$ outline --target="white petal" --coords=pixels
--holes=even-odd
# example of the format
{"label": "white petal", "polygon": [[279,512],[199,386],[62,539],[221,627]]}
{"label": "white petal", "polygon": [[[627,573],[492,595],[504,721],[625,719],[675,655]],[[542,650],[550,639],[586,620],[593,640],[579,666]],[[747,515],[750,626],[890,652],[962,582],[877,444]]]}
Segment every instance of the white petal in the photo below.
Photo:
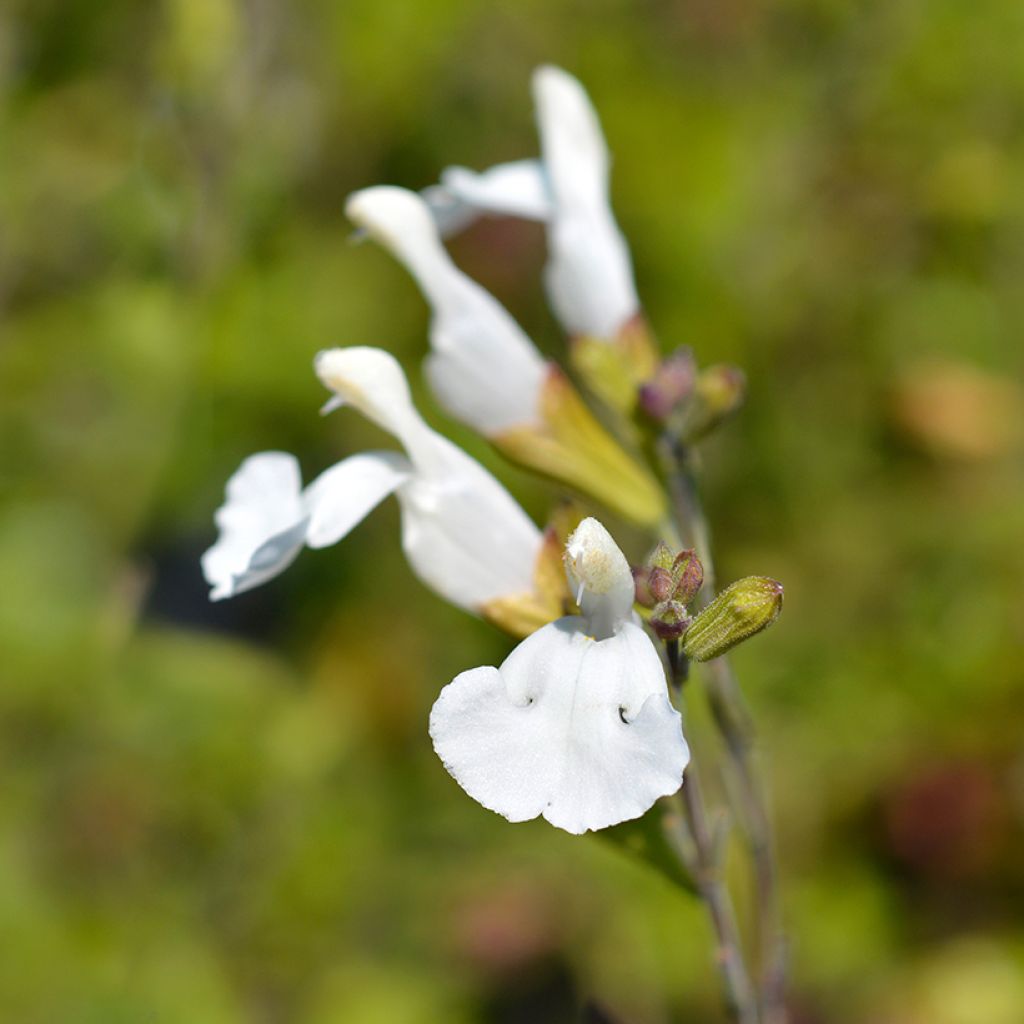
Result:
{"label": "white petal", "polygon": [[419,194],[428,207],[435,224],[436,230],[441,238],[448,238],[460,233],[476,221],[484,211],[464,200],[442,184],[435,184],[422,189]]}
{"label": "white petal", "polygon": [[422,193],[431,209],[441,235],[445,237],[458,232],[484,214],[512,216],[545,222],[551,215],[553,208],[542,165],[536,160],[522,160],[496,165],[479,173],[463,167],[449,167],[441,174],[441,184]]}
{"label": "white petal", "polygon": [[635,599],[635,585],[628,561],[603,525],[596,519],[589,517],[582,521],[567,541],[565,557],[567,580],[588,624],[588,632],[600,639],[610,636],[630,617]]}
{"label": "white petal", "polygon": [[540,389],[546,373],[546,363],[530,340],[498,301],[456,267],[444,249],[428,207],[420,196],[401,188],[382,185],[352,194],[345,208],[350,218],[386,247],[415,277],[433,311],[430,337],[432,352],[427,367],[428,380],[440,403],[456,418],[486,435],[537,420]]}
{"label": "white petal", "polygon": [[403,549],[415,572],[425,583],[455,605],[477,612],[488,601],[532,591],[534,570],[543,535],[519,505],[493,476],[455,445],[434,434],[436,444],[430,465],[397,492],[402,510]]}
{"label": "white petal", "polygon": [[340,404],[350,404],[383,429],[399,439],[407,449],[415,449],[421,436],[429,430],[413,405],[407,381],[400,365],[391,354],[381,349],[367,346],[352,346],[321,351],[315,358],[314,369],[323,384],[334,392],[338,400],[326,403],[334,409]]}
{"label": "white petal", "polygon": [[566,618],[542,628],[520,644],[499,669],[479,668],[461,674],[442,691],[430,715],[430,731],[435,749],[450,773],[474,800],[516,822],[542,815],[555,826],[577,834],[641,816],[658,798],[678,790],[689,755],[679,716],[669,702],[661,663],[653,644],[640,627],[628,622],[616,636],[598,642],[585,634],[583,619]]}
{"label": "white petal", "polygon": [[410,478],[412,471],[410,462],[399,453],[382,451],[353,455],[325,471],[310,484],[303,496],[309,519],[305,542],[312,548],[322,548],[336,543],[349,533],[371,510]]}
{"label": "white petal", "polygon": [[[403,548],[415,572],[426,584],[454,604],[475,611],[493,599],[531,591],[534,566],[541,546],[541,533],[503,486],[471,457],[429,427],[413,407],[402,369],[390,354],[377,349],[359,347],[324,351],[317,356],[316,369],[322,381],[384,428],[397,435],[408,453],[412,471],[407,478],[393,483],[402,509]],[[378,474],[367,485],[366,501],[390,486],[387,470],[365,467],[359,471]],[[407,470],[404,462],[390,464],[391,476]],[[356,458],[381,458],[380,454]]]}
{"label": "white petal", "polygon": [[201,563],[206,581],[212,585],[211,599],[219,600],[252,588],[277,575],[292,562],[303,545],[307,521],[300,496],[301,480],[298,463],[293,456],[282,452],[265,452],[248,457],[227,483],[225,503],[216,511],[215,520],[220,532],[217,542],[203,555]]}
{"label": "white petal", "polygon": [[541,67],[534,73],[533,86],[543,158],[555,207],[548,231],[549,259],[544,278],[552,307],[568,333],[611,339],[640,308],[628,248],[611,212],[608,196],[609,157],[597,116],[580,82],[559,68]]}

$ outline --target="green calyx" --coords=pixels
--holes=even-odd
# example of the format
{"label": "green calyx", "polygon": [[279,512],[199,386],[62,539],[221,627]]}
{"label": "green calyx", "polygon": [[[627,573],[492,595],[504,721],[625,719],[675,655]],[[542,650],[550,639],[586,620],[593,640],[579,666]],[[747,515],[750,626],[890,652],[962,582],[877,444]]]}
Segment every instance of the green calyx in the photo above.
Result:
{"label": "green calyx", "polygon": [[682,639],[682,651],[693,661],[706,661],[720,656],[738,644],[771,625],[779,615],[783,601],[783,586],[775,580],[765,577],[746,577],[732,584],[724,590],[689,624]]}

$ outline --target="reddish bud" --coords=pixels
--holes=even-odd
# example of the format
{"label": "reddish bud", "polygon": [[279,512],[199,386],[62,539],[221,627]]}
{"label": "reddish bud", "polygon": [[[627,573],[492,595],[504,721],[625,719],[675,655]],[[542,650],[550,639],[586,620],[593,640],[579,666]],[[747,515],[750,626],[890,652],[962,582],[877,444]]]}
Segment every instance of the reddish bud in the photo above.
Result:
{"label": "reddish bud", "polygon": [[703,565],[692,548],[681,552],[675,558],[673,566],[673,577],[675,582],[674,599],[687,606],[700,589],[703,583],[704,575]]}
{"label": "reddish bud", "polygon": [[657,603],[665,601],[672,597],[676,587],[676,582],[672,573],[663,568],[656,566],[650,570],[648,577],[648,586],[651,594]]}
{"label": "reddish bud", "polygon": [[680,603],[672,600],[660,603],[653,611],[649,624],[657,636],[664,641],[678,640],[685,633],[692,620],[686,613],[686,608]]}

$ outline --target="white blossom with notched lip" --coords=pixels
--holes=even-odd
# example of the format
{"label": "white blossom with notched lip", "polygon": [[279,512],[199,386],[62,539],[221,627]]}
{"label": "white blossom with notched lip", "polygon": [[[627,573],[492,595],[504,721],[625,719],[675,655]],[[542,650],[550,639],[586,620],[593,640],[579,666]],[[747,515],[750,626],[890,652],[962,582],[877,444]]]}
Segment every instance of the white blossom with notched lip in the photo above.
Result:
{"label": "white blossom with notched lip", "polygon": [[569,539],[566,552],[567,579],[581,606],[582,615],[565,617],[538,630],[518,645],[499,668],[481,667],[459,674],[442,692],[432,710],[429,728],[436,752],[457,783],[479,803],[516,823],[542,816],[552,824],[574,834],[600,829],[643,815],[658,798],[678,791],[689,756],[679,716],[669,700],[663,666],[652,640],[632,618],[633,582],[628,563],[601,523],[586,518]]}
{"label": "white blossom with notched lip", "polygon": [[414,192],[392,186],[376,186],[353,193],[345,207],[350,219],[391,252],[412,274],[431,307],[430,354],[426,362],[426,377],[439,402],[452,416],[488,437],[515,427],[534,425],[538,420],[540,393],[548,369],[544,358],[504,307],[453,263],[440,238],[436,224],[424,200]]}
{"label": "white blossom with notched lip", "polygon": [[229,597],[267,581],[288,567],[304,545],[318,549],[338,542],[389,494],[394,493],[400,504],[403,549],[417,577],[450,602],[475,613],[495,599],[532,591],[534,566],[541,546],[542,534],[502,485],[466,453],[430,428],[415,410],[402,369],[390,354],[375,348],[356,347],[320,352],[315,363],[317,374],[343,404],[351,405],[400,441],[406,454],[387,451],[360,453],[337,463],[303,490],[295,457],[279,452],[265,452],[249,457],[227,484],[227,500],[215,516],[221,535],[201,560],[213,600]]}

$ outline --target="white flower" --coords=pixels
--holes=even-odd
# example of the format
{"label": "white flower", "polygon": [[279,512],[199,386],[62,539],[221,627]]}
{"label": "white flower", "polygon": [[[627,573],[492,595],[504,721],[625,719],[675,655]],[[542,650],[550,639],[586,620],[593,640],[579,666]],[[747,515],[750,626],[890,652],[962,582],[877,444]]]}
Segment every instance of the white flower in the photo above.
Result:
{"label": "white flower", "polygon": [[534,72],[533,87],[543,160],[552,191],[554,214],[548,225],[549,260],[545,276],[549,300],[568,334],[613,339],[639,309],[628,246],[615,221],[609,202],[609,157],[598,118],[581,84],[565,71],[548,65]]}
{"label": "white flower", "polygon": [[541,162],[530,159],[495,165],[482,173],[454,165],[444,170],[439,184],[423,190],[421,194],[430,209],[442,238],[456,234],[486,213],[514,216],[530,220],[547,221],[553,212],[550,191]]}
{"label": "white flower", "polygon": [[678,712],[670,704],[662,664],[653,642],[632,617],[633,583],[628,563],[601,523],[587,518],[568,541],[566,559],[570,587],[579,595],[583,615],[563,618],[540,629],[518,645],[499,668],[481,667],[460,674],[441,692],[429,719],[434,747],[450,774],[475,801],[515,822],[542,816],[558,828],[577,834],[606,827],[640,816],[659,798],[678,790],[689,755]]}
{"label": "white flower", "polygon": [[431,353],[426,362],[426,375],[439,402],[452,416],[488,436],[517,427],[533,425],[538,421],[540,394],[547,372],[547,364],[532,342],[497,300],[455,266],[441,241],[437,226],[424,200],[417,194],[394,186],[377,186],[354,193],[346,204],[347,215],[387,249],[412,273],[432,309]]}
{"label": "white flower", "polygon": [[533,569],[543,541],[539,530],[510,495],[480,464],[427,426],[413,406],[404,375],[393,357],[377,348],[355,347],[322,352],[316,359],[316,371],[327,387],[399,440],[407,453],[369,452],[347,458],[319,476],[303,492],[296,459],[281,452],[265,452],[248,458],[228,483],[226,504],[217,512],[218,542],[203,556],[203,569],[215,599],[228,597],[265,582],[287,567],[304,545],[320,549],[340,540],[389,494],[394,493],[400,504],[403,550],[419,578],[451,603],[477,613],[492,600],[533,591]]}
{"label": "white flower", "polygon": [[482,213],[503,214],[545,221],[547,228],[549,257],[544,280],[552,308],[568,334],[609,340],[615,338],[640,309],[628,247],[611,210],[609,198],[609,156],[596,112],[580,82],[560,68],[546,66],[536,69],[532,82],[542,153],[541,164],[526,160],[496,166],[478,174],[456,166],[443,172],[440,184],[426,194],[445,235],[456,233]]}

